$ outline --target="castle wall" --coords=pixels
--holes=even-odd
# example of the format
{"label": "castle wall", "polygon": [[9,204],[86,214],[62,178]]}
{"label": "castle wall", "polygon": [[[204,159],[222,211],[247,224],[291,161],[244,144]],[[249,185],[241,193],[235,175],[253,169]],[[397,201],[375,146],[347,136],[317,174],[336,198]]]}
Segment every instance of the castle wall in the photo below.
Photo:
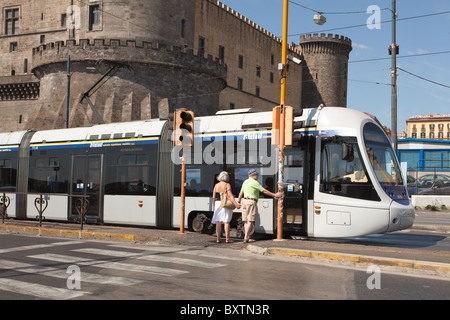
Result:
{"label": "castle wall", "polygon": [[[96,122],[86,102],[79,103],[81,95],[111,67],[109,60],[129,65],[132,69],[122,68],[90,97],[106,122],[124,121],[159,117],[161,111],[172,111],[179,107],[186,107],[195,111],[197,115],[213,114],[220,109],[251,107],[269,111],[280,102],[280,72],[276,68],[281,59],[281,40],[269,32],[218,1],[212,0],[130,0],[116,1],[88,0],[0,0],[2,12],[0,30],[0,110],[5,120],[0,123],[0,131],[64,127],[67,58],[70,54],[72,65],[70,108],[70,126],[78,126]],[[334,82],[323,77],[328,71],[337,76],[346,64],[344,55],[308,53],[308,48],[302,46],[307,64],[298,66],[290,61],[287,80],[287,104],[295,107],[317,106],[323,94],[328,97],[346,91],[346,78],[333,76]],[[6,34],[5,12],[18,8],[18,34]],[[305,86],[305,78],[319,73],[319,81],[311,81],[315,86]],[[300,47],[289,46],[289,53],[301,59]],[[71,20],[68,9],[73,4],[75,20]],[[345,96],[336,104],[345,106]]]}
{"label": "castle wall", "polygon": [[[227,87],[220,95],[220,109],[229,109],[231,104],[236,108],[254,107],[263,110],[270,110],[280,102],[280,87],[281,73],[276,68],[281,59],[281,39],[256,24],[220,2],[212,0],[197,0],[196,19],[196,29],[195,50],[199,49],[199,37],[204,38],[205,52],[219,57],[219,47],[224,47],[224,61],[228,68],[227,81]],[[299,108],[301,101],[301,79],[302,75],[301,67],[292,63],[289,67],[287,83],[286,103]],[[289,53],[300,58],[299,52],[291,46]],[[237,87],[241,78],[242,88]]]}

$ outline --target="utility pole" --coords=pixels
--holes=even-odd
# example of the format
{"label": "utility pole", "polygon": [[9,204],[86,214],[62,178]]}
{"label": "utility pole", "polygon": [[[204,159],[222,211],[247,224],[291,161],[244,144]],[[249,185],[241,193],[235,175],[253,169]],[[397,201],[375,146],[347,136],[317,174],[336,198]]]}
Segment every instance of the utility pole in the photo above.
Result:
{"label": "utility pole", "polygon": [[[279,135],[279,155],[278,159],[279,163],[278,170],[278,191],[283,191],[284,173],[284,160],[285,138],[285,117],[286,95],[287,60],[287,46],[288,24],[288,12],[289,0],[284,0],[283,13],[283,24],[282,47],[282,63],[281,90],[280,100]],[[277,239],[280,240],[283,238],[283,209],[284,197],[280,197],[278,200],[277,232]]]}
{"label": "utility pole", "polygon": [[66,108],[65,123],[65,127],[68,128],[69,128],[69,115],[70,97],[70,76],[71,78],[70,69],[70,63],[71,63],[70,59],[70,55],[68,55],[67,66],[67,84],[66,103]]}
{"label": "utility pole", "polygon": [[396,57],[398,53],[398,47],[399,47],[396,43],[396,20],[397,16],[396,7],[396,0],[392,0],[392,43],[389,48],[389,52],[391,55],[391,137],[394,151],[397,155],[398,144],[397,139],[397,75],[397,68]]}

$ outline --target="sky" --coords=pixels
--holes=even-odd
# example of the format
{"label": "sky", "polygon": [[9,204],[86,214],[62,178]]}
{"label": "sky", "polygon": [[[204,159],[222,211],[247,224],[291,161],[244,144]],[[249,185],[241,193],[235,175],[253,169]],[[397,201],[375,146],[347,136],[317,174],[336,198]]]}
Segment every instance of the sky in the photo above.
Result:
{"label": "sky", "polygon": [[[347,107],[369,113],[377,117],[384,126],[391,127],[391,57],[388,53],[388,48],[392,41],[392,0],[291,0],[289,4],[288,33],[288,43],[299,43],[301,34],[324,33],[338,34],[351,38],[353,47],[349,60]],[[450,0],[396,0],[397,21],[396,26],[396,37],[400,52],[397,58],[398,75],[397,82],[397,132],[406,131],[406,120],[414,116],[426,114],[450,114]],[[283,0],[220,0],[226,5],[280,38],[282,37],[283,17]],[[328,20],[321,26],[315,24],[312,17],[320,11]]]}

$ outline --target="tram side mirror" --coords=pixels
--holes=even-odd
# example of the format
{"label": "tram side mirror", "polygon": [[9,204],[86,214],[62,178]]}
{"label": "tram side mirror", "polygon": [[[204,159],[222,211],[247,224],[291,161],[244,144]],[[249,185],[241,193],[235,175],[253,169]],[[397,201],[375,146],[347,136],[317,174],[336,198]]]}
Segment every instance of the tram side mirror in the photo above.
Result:
{"label": "tram side mirror", "polygon": [[342,146],[342,160],[347,160],[345,161],[349,162],[353,161],[354,157],[354,151],[353,147],[349,144],[347,143],[343,143]]}

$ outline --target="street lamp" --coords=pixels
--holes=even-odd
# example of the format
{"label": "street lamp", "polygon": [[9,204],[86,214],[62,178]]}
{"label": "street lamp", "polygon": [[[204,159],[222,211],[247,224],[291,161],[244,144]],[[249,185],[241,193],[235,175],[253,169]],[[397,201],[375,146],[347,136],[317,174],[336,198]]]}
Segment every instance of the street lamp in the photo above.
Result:
{"label": "street lamp", "polygon": [[315,23],[319,25],[322,25],[326,23],[326,18],[327,17],[323,16],[321,12],[317,12],[319,13],[313,16],[315,17],[313,18]]}

